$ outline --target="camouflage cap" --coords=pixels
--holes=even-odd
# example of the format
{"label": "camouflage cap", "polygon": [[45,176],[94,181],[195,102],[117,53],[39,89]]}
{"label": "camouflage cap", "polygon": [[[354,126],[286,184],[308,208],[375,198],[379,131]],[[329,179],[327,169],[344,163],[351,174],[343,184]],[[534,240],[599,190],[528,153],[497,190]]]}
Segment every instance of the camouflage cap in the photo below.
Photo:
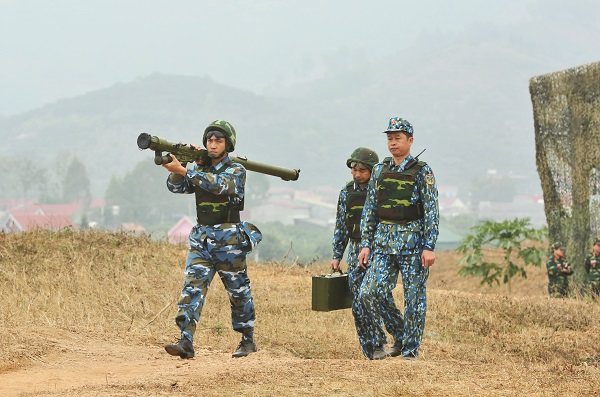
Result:
{"label": "camouflage cap", "polygon": [[600,237],[596,237],[594,241],[593,245],[600,245]]}
{"label": "camouflage cap", "polygon": [[551,246],[553,250],[565,250],[565,245],[561,242],[556,242]]}
{"label": "camouflage cap", "polygon": [[413,137],[413,127],[411,123],[404,119],[399,117],[390,118],[388,128],[384,133],[397,132],[406,132],[409,136]]}

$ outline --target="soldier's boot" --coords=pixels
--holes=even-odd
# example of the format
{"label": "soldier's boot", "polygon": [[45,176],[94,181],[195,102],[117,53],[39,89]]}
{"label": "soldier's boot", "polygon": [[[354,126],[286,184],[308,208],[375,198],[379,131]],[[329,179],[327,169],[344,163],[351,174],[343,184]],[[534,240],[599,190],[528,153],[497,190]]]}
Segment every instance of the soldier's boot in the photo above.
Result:
{"label": "soldier's boot", "polygon": [[411,352],[406,355],[404,355],[402,356],[402,360],[407,360],[414,361],[418,360],[418,357],[416,353]]}
{"label": "soldier's boot", "polygon": [[389,356],[394,357],[400,356],[402,353],[402,342],[401,340],[397,340],[391,347],[388,351]]}
{"label": "soldier's boot", "polygon": [[237,348],[236,351],[232,353],[232,357],[234,358],[245,357],[249,355],[254,352],[257,352],[257,348],[256,345],[253,340],[248,340],[242,339]]}
{"label": "soldier's boot", "polygon": [[169,344],[165,345],[165,351],[171,355],[178,356],[183,359],[189,358],[193,358],[195,354],[192,342],[191,342],[186,338],[181,338],[177,343],[173,344]]}
{"label": "soldier's boot", "polygon": [[388,353],[383,346],[377,346],[375,347],[374,347],[372,356],[371,357],[372,360],[379,360],[384,359],[390,355]]}

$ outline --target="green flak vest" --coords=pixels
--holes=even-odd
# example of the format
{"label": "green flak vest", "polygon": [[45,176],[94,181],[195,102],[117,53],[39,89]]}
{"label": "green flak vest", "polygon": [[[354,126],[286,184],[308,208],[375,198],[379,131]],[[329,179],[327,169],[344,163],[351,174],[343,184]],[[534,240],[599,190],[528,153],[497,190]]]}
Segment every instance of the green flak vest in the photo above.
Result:
{"label": "green flak vest", "polygon": [[[195,192],[197,215],[197,223],[203,225],[212,225],[226,223],[240,223],[240,212],[244,207],[244,200],[234,195],[221,195],[212,193],[198,187],[196,187]],[[203,168],[207,169],[208,167]]]}
{"label": "green flak vest", "polygon": [[377,191],[378,202],[377,213],[380,221],[390,223],[403,223],[423,218],[424,214],[422,202],[411,204],[410,200],[414,189],[416,178],[422,168],[427,163],[423,162],[419,162],[407,170],[401,172],[391,171],[389,164],[392,158],[390,157],[384,159],[381,173],[378,180]]}
{"label": "green flak vest", "polygon": [[366,199],[367,191],[359,191],[355,190],[353,181],[351,181],[346,185],[347,189],[346,218],[345,222],[348,232],[348,238],[355,240],[361,240],[360,224],[362,213]]}

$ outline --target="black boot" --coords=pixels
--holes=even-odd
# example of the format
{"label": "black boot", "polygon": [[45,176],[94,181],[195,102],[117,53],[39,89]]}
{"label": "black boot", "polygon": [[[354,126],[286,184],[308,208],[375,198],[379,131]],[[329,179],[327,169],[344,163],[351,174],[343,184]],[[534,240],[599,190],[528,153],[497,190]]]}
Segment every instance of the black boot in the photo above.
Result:
{"label": "black boot", "polygon": [[193,358],[195,354],[194,352],[193,345],[189,340],[185,338],[181,338],[176,344],[169,344],[165,346],[165,350],[171,355],[178,356],[183,359],[186,358]]}
{"label": "black boot", "polygon": [[232,355],[233,358],[245,357],[252,353],[257,351],[257,349],[256,344],[252,341],[254,340],[248,340],[242,339],[236,350]]}
{"label": "black boot", "polygon": [[388,354],[392,357],[400,356],[402,353],[402,348],[403,344],[401,340],[397,341],[396,341],[388,351]]}
{"label": "black boot", "polygon": [[374,347],[371,359],[374,360],[380,360],[384,359],[390,355],[388,353],[383,346],[377,346],[375,347]]}

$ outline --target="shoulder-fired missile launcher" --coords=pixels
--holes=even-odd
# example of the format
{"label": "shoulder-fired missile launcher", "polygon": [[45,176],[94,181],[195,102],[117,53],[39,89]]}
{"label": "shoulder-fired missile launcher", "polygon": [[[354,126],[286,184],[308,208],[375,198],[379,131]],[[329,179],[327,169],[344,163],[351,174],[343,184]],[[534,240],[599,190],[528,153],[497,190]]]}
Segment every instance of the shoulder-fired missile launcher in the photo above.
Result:
{"label": "shoulder-fired missile launcher", "polygon": [[[147,149],[153,150],[155,153],[154,161],[156,165],[160,165],[168,163],[172,161],[170,153],[174,154],[180,162],[194,162],[200,160],[207,162],[210,161],[207,150],[203,149],[197,149],[188,144],[178,143],[174,143],[162,138],[145,133],[141,133],[137,139],[138,148],[142,150]],[[298,179],[300,171],[299,169],[289,169],[249,160],[245,157],[241,156],[230,156],[231,161],[239,163],[244,166],[247,170],[278,177],[286,181],[294,181]],[[163,156],[163,152],[168,153]]]}

